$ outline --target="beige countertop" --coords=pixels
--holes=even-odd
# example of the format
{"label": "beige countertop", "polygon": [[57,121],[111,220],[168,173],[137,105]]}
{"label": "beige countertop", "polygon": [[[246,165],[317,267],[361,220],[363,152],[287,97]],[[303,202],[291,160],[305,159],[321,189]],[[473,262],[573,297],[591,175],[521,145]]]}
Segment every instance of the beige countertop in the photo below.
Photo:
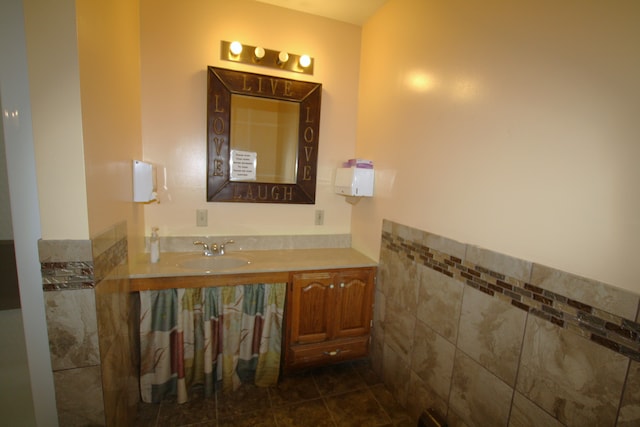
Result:
{"label": "beige countertop", "polygon": [[158,263],[152,264],[147,261],[134,264],[130,264],[130,272],[129,277],[133,279],[168,278],[196,276],[228,276],[277,273],[312,270],[369,267],[377,267],[377,262],[354,249],[348,248],[331,248],[327,249],[299,249],[277,250],[229,251],[224,255],[216,257],[226,257],[243,258],[248,260],[248,264],[238,267],[210,271],[180,267],[180,263],[187,259],[204,258],[201,252],[163,252]]}

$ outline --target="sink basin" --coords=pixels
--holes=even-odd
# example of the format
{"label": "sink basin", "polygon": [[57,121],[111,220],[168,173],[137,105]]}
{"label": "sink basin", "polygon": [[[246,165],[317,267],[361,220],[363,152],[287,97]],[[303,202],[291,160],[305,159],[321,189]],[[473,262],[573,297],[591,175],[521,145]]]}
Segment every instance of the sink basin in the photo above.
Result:
{"label": "sink basin", "polygon": [[209,271],[232,269],[241,267],[250,264],[247,259],[240,257],[225,255],[208,257],[201,255],[194,257],[190,257],[180,261],[177,263],[178,267],[189,269]]}

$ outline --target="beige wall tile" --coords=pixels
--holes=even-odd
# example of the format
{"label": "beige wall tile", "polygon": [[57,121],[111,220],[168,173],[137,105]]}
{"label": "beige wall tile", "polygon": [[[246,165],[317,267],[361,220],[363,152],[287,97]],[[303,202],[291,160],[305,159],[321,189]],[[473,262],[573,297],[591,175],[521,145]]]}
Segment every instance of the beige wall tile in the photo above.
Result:
{"label": "beige wall tile", "polygon": [[417,310],[417,318],[433,329],[439,334],[452,343],[456,343],[458,332],[458,324],[462,301],[464,285],[460,282],[426,267],[420,267],[420,286]]}
{"label": "beige wall tile", "polygon": [[627,358],[543,320],[530,315],[527,323],[518,378],[516,387],[518,391],[562,422],[570,426],[599,425],[614,425],[628,363]]}
{"label": "beige wall tile", "polygon": [[623,396],[617,423],[617,427],[630,427],[640,425],[640,362],[635,361],[631,361],[628,372],[625,390]]}
{"label": "beige wall tile", "polygon": [[512,388],[515,384],[516,376],[527,313],[522,310],[467,286],[464,290],[457,346],[477,362],[507,383]]}
{"label": "beige wall tile", "polygon": [[88,367],[54,372],[54,381],[56,392],[56,400],[58,412],[59,424],[64,427],[105,426],[105,419],[101,381],[100,366]]}
{"label": "beige wall tile", "polygon": [[433,392],[446,401],[449,395],[455,350],[455,346],[423,323],[419,321],[416,323],[414,343],[411,360],[411,366],[412,370]]}
{"label": "beige wall tile", "polygon": [[533,426],[540,427],[562,427],[563,425],[539,407],[519,393],[515,391],[511,412],[509,423],[509,427],[529,427]]}
{"label": "beige wall tile", "polygon": [[449,401],[450,407],[469,425],[498,427],[507,425],[511,400],[514,390],[497,377],[460,351],[456,351],[451,393]]}
{"label": "beige wall tile", "polygon": [[408,311],[394,304],[390,304],[387,299],[384,327],[384,336],[385,344],[395,351],[395,352],[409,365],[414,343],[414,336],[416,320],[415,316]]}
{"label": "beige wall tile", "polygon": [[405,358],[397,354],[389,345],[384,345],[383,352],[383,373],[382,377],[385,384],[396,398],[401,405],[406,406],[409,381],[411,372],[410,367]]}
{"label": "beige wall tile", "polygon": [[380,266],[381,290],[389,300],[393,301],[395,305],[415,315],[417,306],[420,281],[418,267],[414,262],[407,258],[387,250],[383,250]]}
{"label": "beige wall tile", "polygon": [[465,261],[474,264],[479,265],[493,271],[524,281],[526,281],[530,278],[532,263],[528,261],[502,254],[472,245],[467,245]]}
{"label": "beige wall tile", "polygon": [[540,287],[592,306],[624,318],[633,320],[637,314],[640,295],[599,282],[534,263],[530,283]]}
{"label": "beige wall tile", "polygon": [[424,245],[437,251],[445,253],[456,257],[464,260],[466,253],[466,244],[461,243],[459,242],[445,237],[430,233],[425,233],[425,237],[423,241]]}
{"label": "beige wall tile", "polygon": [[378,290],[376,290],[375,295],[372,337],[370,349],[371,354],[372,368],[378,375],[382,376],[382,358],[385,332],[384,329],[384,325],[386,301],[384,295]]}
{"label": "beige wall tile", "polygon": [[423,380],[413,372],[411,374],[407,399],[407,410],[409,414],[413,419],[417,419],[426,409],[431,408],[435,409],[440,416],[446,416],[447,410],[447,402],[448,396],[443,399],[434,390],[430,388],[428,383]]}
{"label": "beige wall tile", "polygon": [[41,262],[56,262],[79,261],[93,261],[91,240],[40,240],[38,243],[39,257]]}
{"label": "beige wall tile", "polygon": [[100,363],[95,299],[93,289],[81,289],[79,290],[53,291],[44,293],[52,366],[54,371],[96,365]]}

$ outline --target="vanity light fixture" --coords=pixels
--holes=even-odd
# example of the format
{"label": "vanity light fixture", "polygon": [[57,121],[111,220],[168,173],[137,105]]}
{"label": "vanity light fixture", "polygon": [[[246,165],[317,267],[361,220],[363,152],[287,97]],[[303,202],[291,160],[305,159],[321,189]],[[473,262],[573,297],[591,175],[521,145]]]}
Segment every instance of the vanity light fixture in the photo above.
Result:
{"label": "vanity light fixture", "polygon": [[231,42],[222,40],[221,47],[220,59],[228,61],[237,62],[250,65],[256,65],[288,71],[313,75],[314,69],[314,59],[308,55],[299,55],[286,52],[268,49],[260,46],[252,46],[236,41]]}

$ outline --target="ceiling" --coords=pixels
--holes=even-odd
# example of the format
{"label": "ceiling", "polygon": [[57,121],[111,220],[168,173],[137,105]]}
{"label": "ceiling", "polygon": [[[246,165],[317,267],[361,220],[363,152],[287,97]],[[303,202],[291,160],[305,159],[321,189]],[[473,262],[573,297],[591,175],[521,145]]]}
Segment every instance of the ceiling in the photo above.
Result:
{"label": "ceiling", "polygon": [[254,0],[256,1],[290,9],[337,20],[360,26],[384,4],[387,0]]}

